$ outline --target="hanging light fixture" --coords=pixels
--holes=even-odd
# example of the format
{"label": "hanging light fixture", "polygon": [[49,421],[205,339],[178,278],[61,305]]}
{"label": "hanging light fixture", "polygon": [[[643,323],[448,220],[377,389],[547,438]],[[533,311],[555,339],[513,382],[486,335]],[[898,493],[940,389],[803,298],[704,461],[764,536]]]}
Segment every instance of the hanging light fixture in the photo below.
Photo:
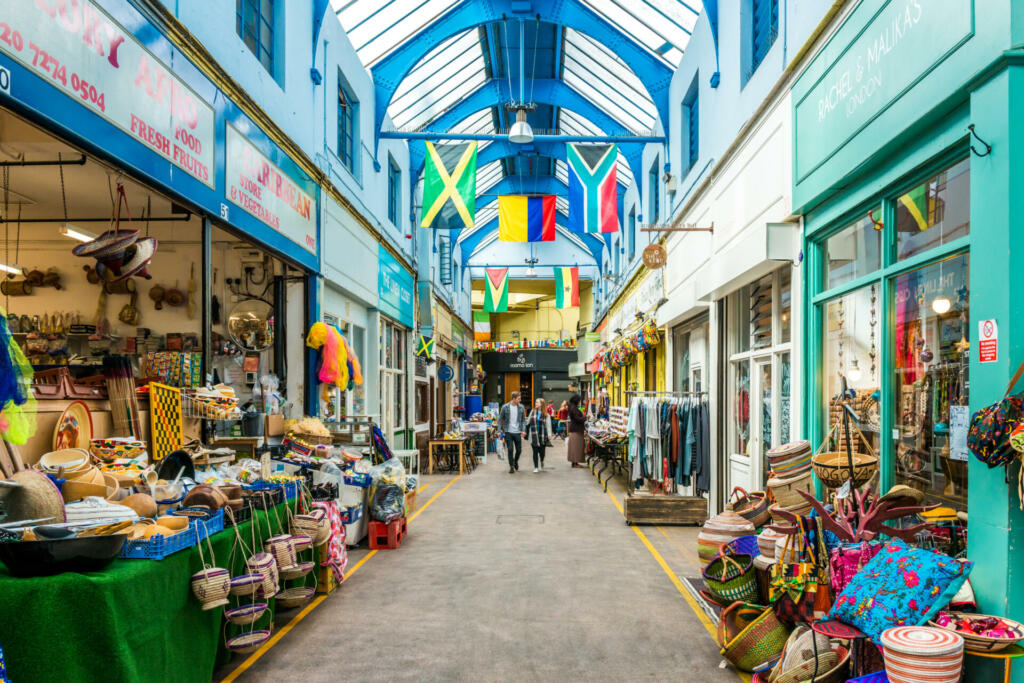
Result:
{"label": "hanging light fixture", "polygon": [[520,82],[520,100],[509,110],[514,110],[516,114],[516,120],[509,130],[508,138],[511,143],[520,144],[528,144],[533,142],[534,136],[532,128],[526,119],[526,113],[533,110],[533,105],[527,105],[525,101],[525,31],[524,22],[520,19],[520,52],[519,56]]}
{"label": "hanging light fixture", "polygon": [[851,362],[851,367],[847,375],[850,382],[855,383],[859,382],[862,377],[862,373],[859,367],[859,362],[855,357]]}
{"label": "hanging light fixture", "polygon": [[64,236],[83,243],[95,240],[99,236],[95,234],[80,228],[70,223],[64,223],[59,229],[59,233]]}
{"label": "hanging light fixture", "polygon": [[7,273],[11,275],[20,275],[24,272],[22,267],[16,264],[12,263],[7,263],[0,261],[0,272]]}
{"label": "hanging light fixture", "polygon": [[939,315],[942,315],[948,312],[951,308],[952,303],[949,297],[941,296],[933,300],[932,307],[935,313]]}

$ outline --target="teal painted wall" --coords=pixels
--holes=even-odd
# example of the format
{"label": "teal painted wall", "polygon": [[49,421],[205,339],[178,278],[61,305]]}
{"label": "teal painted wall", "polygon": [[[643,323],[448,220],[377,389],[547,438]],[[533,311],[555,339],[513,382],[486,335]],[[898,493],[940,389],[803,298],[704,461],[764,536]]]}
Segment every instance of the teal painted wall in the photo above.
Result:
{"label": "teal painted wall", "polygon": [[[1024,319],[1019,292],[1024,291],[1024,192],[1024,51],[1012,50],[1024,40],[1024,3],[992,0],[898,0],[863,0],[794,84],[794,211],[804,215],[808,276],[805,374],[805,419],[816,443],[822,438],[821,311],[811,300],[820,289],[821,255],[816,246],[822,238],[884,196],[893,196],[942,159],[963,158],[972,143],[966,126],[971,123],[993,149],[989,156],[970,158],[971,235],[963,245],[970,248],[970,336],[976,339],[977,321],[995,317],[1000,330],[999,362],[981,365],[976,345],[971,348],[969,409],[973,412],[1000,399],[1012,374],[1024,358]],[[1024,619],[1024,518],[1014,486],[1006,484],[1004,469],[990,470],[972,456],[969,465],[969,514],[968,557],[977,563],[971,577],[982,611]],[[850,65],[855,80],[857,54],[866,54],[869,36],[890,33],[897,7],[915,12],[920,3],[922,15],[903,42],[894,42],[880,71],[888,87],[876,89],[881,98],[856,100],[847,127],[823,120],[817,107],[800,112]],[[1001,680],[1001,669],[970,663],[971,680]],[[891,462],[892,439],[883,438],[884,463]],[[883,409],[882,435],[892,432]],[[1024,667],[1017,667],[1013,680],[1024,681]],[[883,368],[882,392],[887,390],[888,367]],[[913,55],[900,54],[901,46],[915,51]],[[929,11],[939,13],[935,21],[925,16]],[[1009,475],[1015,484],[1016,466]],[[892,483],[889,472],[882,484]],[[848,114],[838,108],[832,114]]]}

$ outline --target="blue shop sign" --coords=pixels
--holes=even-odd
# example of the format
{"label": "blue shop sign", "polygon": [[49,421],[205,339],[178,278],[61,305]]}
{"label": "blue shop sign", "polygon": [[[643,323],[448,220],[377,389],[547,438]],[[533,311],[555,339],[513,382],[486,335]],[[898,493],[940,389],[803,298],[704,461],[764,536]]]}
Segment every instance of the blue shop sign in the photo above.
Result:
{"label": "blue shop sign", "polygon": [[378,245],[379,272],[378,279],[378,310],[410,328],[414,327],[413,302],[415,282],[413,277],[383,245]]}

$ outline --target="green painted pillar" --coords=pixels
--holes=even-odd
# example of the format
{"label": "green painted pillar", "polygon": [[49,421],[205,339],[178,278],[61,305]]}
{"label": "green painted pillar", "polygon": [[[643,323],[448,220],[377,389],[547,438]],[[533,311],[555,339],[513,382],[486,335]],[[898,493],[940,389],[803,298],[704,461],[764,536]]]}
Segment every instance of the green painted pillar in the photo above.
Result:
{"label": "green painted pillar", "polygon": [[[972,344],[970,370],[970,406],[972,413],[1000,399],[1018,365],[1024,360],[1024,66],[1009,65],[971,92],[971,118],[978,134],[993,146],[991,154],[982,158],[971,154],[971,178],[970,337]],[[1010,467],[1011,483],[1007,485],[1005,468],[990,469],[972,456],[969,465],[969,512],[968,557],[977,563],[970,576],[982,612],[1024,620],[1024,513],[1020,512],[1016,486],[1017,465]],[[980,364],[977,346],[978,321],[996,319],[999,333],[998,362]],[[976,670],[972,664],[972,680],[1001,680],[1000,669]],[[1012,680],[1024,682],[1024,664],[1017,664]],[[985,150],[975,141],[975,149]]]}

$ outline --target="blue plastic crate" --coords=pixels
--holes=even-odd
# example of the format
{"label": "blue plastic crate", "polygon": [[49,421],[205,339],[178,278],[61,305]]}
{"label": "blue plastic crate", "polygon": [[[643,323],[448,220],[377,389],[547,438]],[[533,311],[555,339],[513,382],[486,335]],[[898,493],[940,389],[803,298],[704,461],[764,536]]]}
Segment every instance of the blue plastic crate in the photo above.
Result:
{"label": "blue plastic crate", "polygon": [[298,495],[300,482],[296,481],[287,483],[277,483],[258,480],[250,484],[242,485],[246,490],[255,491],[266,491],[279,490],[283,491],[285,498],[289,500],[294,498]]}
{"label": "blue plastic crate", "polygon": [[212,535],[221,531],[224,529],[224,510],[220,509],[207,520],[201,520],[197,518],[190,519],[190,525],[196,529],[197,537],[198,542],[204,539],[209,535]]}
{"label": "blue plastic crate", "polygon": [[372,478],[370,474],[366,473],[349,473],[344,475],[344,480],[347,485],[356,486],[366,488],[370,486],[372,482]]}
{"label": "blue plastic crate", "polygon": [[353,506],[344,506],[343,510],[345,511],[340,514],[342,524],[351,524],[357,522],[362,518],[363,510],[363,505],[355,505]]}
{"label": "blue plastic crate", "polygon": [[190,525],[188,528],[167,537],[160,535],[154,536],[148,539],[126,540],[120,554],[120,558],[135,559],[145,559],[160,560],[183,549],[196,545],[198,538],[195,526]]}

